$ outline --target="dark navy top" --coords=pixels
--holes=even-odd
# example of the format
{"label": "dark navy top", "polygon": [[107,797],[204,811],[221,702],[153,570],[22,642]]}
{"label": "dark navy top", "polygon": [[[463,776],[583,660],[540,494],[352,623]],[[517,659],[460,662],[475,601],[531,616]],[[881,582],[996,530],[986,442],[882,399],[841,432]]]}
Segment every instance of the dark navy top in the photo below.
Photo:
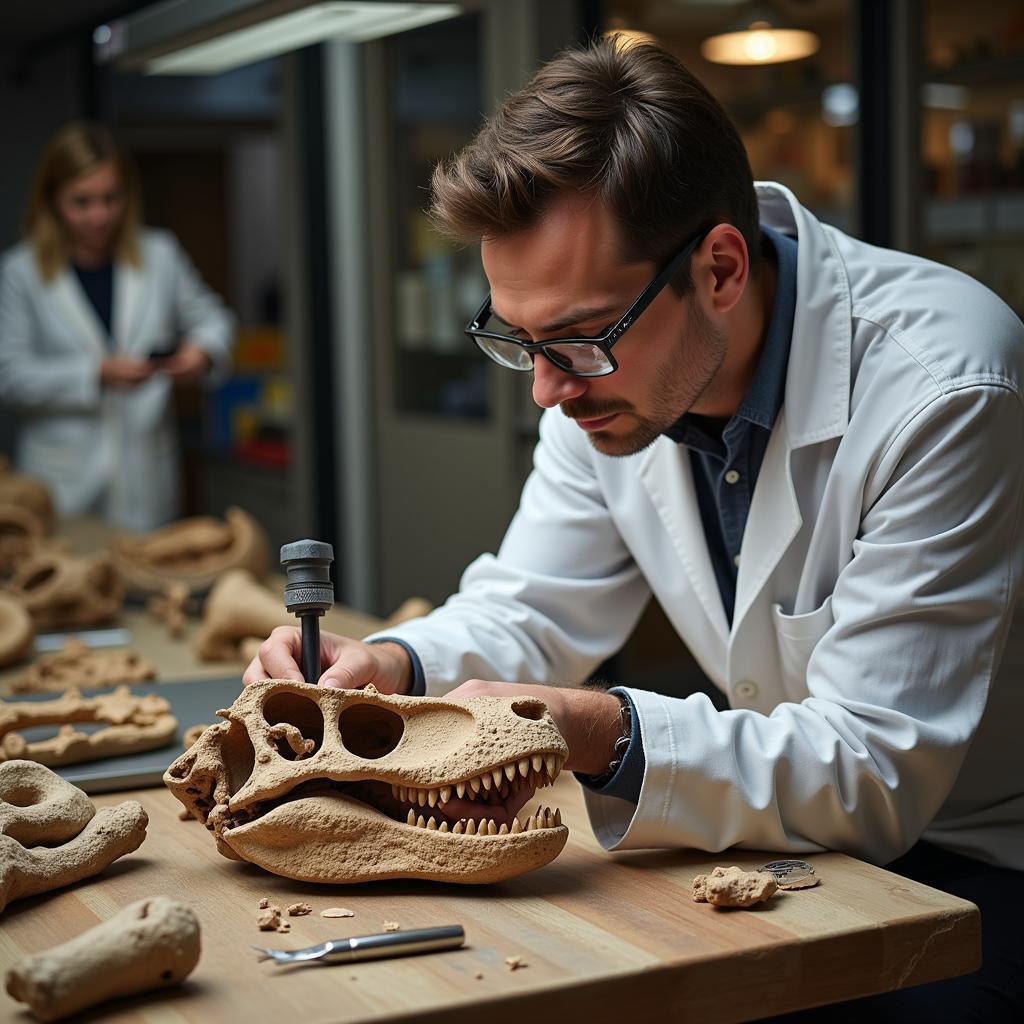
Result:
{"label": "dark navy top", "polygon": [[104,266],[96,268],[84,268],[72,263],[72,268],[93,308],[106,330],[107,344],[112,346],[113,279],[113,264],[109,263]]}

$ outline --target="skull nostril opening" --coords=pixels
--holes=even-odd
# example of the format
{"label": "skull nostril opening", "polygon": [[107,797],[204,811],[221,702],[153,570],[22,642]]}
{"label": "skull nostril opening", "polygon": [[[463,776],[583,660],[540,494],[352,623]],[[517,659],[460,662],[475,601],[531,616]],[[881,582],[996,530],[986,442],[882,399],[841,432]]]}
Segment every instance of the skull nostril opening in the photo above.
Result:
{"label": "skull nostril opening", "polygon": [[542,719],[546,711],[546,705],[542,702],[538,700],[517,700],[512,703],[511,708],[512,712],[520,718],[537,721]]}
{"label": "skull nostril opening", "polygon": [[20,807],[29,807],[42,802],[43,794],[36,786],[28,785],[22,785],[5,793],[0,798],[0,802],[5,802],[10,805]]}
{"label": "skull nostril opening", "polygon": [[339,729],[344,746],[351,754],[368,759],[375,759],[385,756],[396,748],[401,740],[405,726],[403,718],[392,710],[366,703],[353,705],[339,715]]}
{"label": "skull nostril opening", "polygon": [[22,584],[22,590],[25,592],[30,592],[38,589],[53,578],[56,574],[56,570],[51,564],[38,569],[29,576]]}
{"label": "skull nostril opening", "polygon": [[324,731],[323,716],[318,703],[298,693],[280,692],[268,699],[263,708],[263,714],[271,728],[269,736],[281,756],[289,760],[302,760],[315,754],[322,746]]}

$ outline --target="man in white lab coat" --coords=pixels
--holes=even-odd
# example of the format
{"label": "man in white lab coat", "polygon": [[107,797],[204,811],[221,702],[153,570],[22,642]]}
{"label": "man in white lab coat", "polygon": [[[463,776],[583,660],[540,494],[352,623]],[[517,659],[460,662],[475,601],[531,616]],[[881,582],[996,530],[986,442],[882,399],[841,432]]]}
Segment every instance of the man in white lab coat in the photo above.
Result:
{"label": "man in white lab coat", "polygon": [[[606,848],[689,847],[715,852],[734,845],[791,853],[837,848],[967,896],[982,906],[987,966],[976,975],[837,1008],[832,1013],[905,1020],[1022,1020],[1022,945],[1007,906],[1024,904],[1024,699],[1011,623],[1024,560],[1021,543],[1024,329],[1015,314],[979,283],[926,260],[869,246],[819,222],[781,185],[753,184],[739,138],[718,105],[676,61],[653,47],[620,50],[607,43],[557,57],[496,113],[472,144],[434,174],[434,217],[454,235],[479,238],[491,293],[467,330],[485,354],[512,369],[532,371],[534,400],[545,409],[533,471],[499,553],[478,558],[443,608],[362,644],[329,638],[321,684],[396,691],[542,695],[566,737],[596,835]],[[652,592],[729,707],[720,712],[703,692],[681,699],[621,686],[608,691],[580,685],[628,636]],[[300,676],[296,631],[281,630],[268,640],[244,677]]]}

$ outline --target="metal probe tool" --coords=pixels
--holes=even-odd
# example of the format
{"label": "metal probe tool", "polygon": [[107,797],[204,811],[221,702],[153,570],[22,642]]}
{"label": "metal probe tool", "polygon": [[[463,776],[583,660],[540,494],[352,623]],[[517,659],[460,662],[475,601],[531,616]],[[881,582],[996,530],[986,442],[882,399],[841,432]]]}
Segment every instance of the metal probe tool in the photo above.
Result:
{"label": "metal probe tool", "polygon": [[280,965],[311,961],[324,963],[352,962],[461,948],[465,937],[463,926],[453,925],[396,932],[375,934],[327,941],[318,945],[297,950],[276,950],[253,946],[261,955],[260,960],[271,959]]}
{"label": "metal probe tool", "polygon": [[285,608],[299,618],[301,630],[302,672],[306,682],[316,685],[321,673],[320,644],[320,618],[334,604],[334,591],[330,576],[330,568],[334,560],[333,547],[328,543],[306,539],[283,545],[280,551],[280,561],[286,572],[287,579],[284,591]]}

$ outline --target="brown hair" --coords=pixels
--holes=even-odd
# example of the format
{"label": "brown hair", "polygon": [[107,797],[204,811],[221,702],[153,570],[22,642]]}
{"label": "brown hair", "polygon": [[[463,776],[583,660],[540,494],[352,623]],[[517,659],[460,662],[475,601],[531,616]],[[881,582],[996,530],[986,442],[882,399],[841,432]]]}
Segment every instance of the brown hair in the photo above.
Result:
{"label": "brown hair", "polygon": [[[507,98],[466,147],[434,168],[430,217],[444,234],[463,241],[504,235],[533,225],[556,195],[574,191],[596,194],[614,214],[621,231],[624,261],[653,261],[661,267],[690,237],[723,221],[734,225],[745,237],[752,271],[758,266],[760,253],[758,209],[749,162],[738,133],[721,105],[679,61],[650,42],[625,45],[614,38],[563,51],[540,69],[525,87]],[[680,295],[693,287],[686,267],[672,284]]]}
{"label": "brown hair", "polygon": [[117,166],[125,202],[123,218],[114,239],[114,250],[118,259],[134,265],[140,264],[138,229],[140,214],[140,195],[133,166],[104,125],[76,120],[61,127],[48,141],[38,164],[24,221],[24,234],[34,249],[42,279],[50,281],[67,259],[67,243],[56,205],[56,194],[69,182],[111,160]]}

